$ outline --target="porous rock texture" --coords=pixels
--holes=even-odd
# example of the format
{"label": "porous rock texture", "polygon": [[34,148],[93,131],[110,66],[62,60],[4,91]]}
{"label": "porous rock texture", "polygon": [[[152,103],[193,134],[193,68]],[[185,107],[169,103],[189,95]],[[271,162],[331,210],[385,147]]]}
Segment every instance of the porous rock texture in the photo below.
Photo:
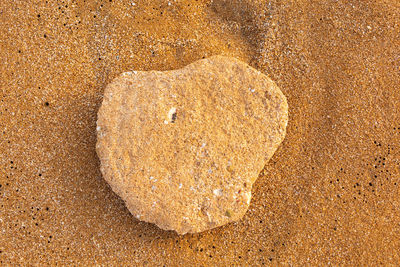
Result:
{"label": "porous rock texture", "polygon": [[101,163],[102,174],[111,187],[125,202],[131,213],[138,219],[153,223],[166,230],[174,230],[179,234],[201,232],[242,218],[249,206],[252,186],[258,175],[284,138],[288,119],[288,108],[286,99],[276,84],[265,75],[237,59],[220,56],[215,56],[197,61],[181,69],[168,71],[137,71],[127,72],[114,79],[105,90],[103,102],[98,112],[97,131],[97,150]]}

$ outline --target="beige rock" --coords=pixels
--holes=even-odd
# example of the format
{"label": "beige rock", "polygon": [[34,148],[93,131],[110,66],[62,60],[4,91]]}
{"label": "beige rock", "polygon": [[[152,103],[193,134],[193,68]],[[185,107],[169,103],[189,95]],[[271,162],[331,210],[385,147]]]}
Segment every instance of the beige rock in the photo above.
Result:
{"label": "beige rock", "polygon": [[251,198],[251,188],[258,175],[284,138],[288,119],[286,99],[275,83],[263,74],[237,59],[219,56],[214,56],[207,59],[197,61],[179,70],[163,71],[134,71],[124,73],[112,81],[105,90],[103,103],[98,113],[97,130],[97,150],[101,163],[102,174],[111,187],[125,202],[131,213],[138,219],[153,223],[166,230],[174,230],[179,234],[201,232],[242,218],[248,208]]}

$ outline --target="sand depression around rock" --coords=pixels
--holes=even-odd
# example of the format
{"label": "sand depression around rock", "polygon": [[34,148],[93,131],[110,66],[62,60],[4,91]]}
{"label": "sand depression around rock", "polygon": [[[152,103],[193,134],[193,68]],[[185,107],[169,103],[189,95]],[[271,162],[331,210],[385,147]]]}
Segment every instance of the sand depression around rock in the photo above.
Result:
{"label": "sand depression around rock", "polygon": [[197,61],[181,69],[168,71],[134,71],[124,73],[112,81],[105,90],[103,102],[98,114],[97,129],[97,150],[101,163],[102,174],[111,187],[125,202],[131,213],[138,219],[153,223],[166,230],[174,230],[180,234],[200,232],[240,219],[247,211],[251,198],[251,188],[258,175],[284,138],[288,119],[286,99],[275,83],[266,76],[243,62],[229,57],[214,56],[207,59]]}

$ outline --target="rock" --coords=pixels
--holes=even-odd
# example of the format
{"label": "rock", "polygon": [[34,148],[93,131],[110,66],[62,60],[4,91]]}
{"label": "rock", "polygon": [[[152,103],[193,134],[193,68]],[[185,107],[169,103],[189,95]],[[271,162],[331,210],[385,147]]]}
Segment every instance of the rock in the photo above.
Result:
{"label": "rock", "polygon": [[237,59],[220,56],[215,56],[197,61],[181,69],[168,71],[134,71],[124,73],[112,81],[105,90],[103,102],[98,112],[97,131],[97,150],[101,163],[102,174],[111,187],[125,202],[131,213],[140,220],[153,223],[166,230],[174,230],[179,234],[201,232],[242,218],[248,208],[251,198],[251,188],[265,164],[271,157],[284,138],[288,119],[286,99],[275,83],[263,74]]}

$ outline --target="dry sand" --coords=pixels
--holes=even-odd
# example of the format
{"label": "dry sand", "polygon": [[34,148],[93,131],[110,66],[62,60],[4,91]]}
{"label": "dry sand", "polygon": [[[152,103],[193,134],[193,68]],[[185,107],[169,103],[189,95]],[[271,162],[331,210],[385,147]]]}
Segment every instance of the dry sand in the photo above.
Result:
{"label": "dry sand", "polygon": [[[202,266],[219,265],[333,264],[360,265],[395,264],[400,262],[400,7],[399,1],[178,1],[52,1],[19,1],[3,0],[0,6],[0,265],[15,264],[120,264]],[[130,70],[163,70],[179,68],[198,59],[218,54],[234,56],[250,64],[273,79],[287,97],[290,109],[286,138],[253,186],[253,198],[249,209],[242,221],[199,234],[180,236],[135,219],[101,176],[95,149],[96,137],[96,116],[105,86],[120,73]]]}

